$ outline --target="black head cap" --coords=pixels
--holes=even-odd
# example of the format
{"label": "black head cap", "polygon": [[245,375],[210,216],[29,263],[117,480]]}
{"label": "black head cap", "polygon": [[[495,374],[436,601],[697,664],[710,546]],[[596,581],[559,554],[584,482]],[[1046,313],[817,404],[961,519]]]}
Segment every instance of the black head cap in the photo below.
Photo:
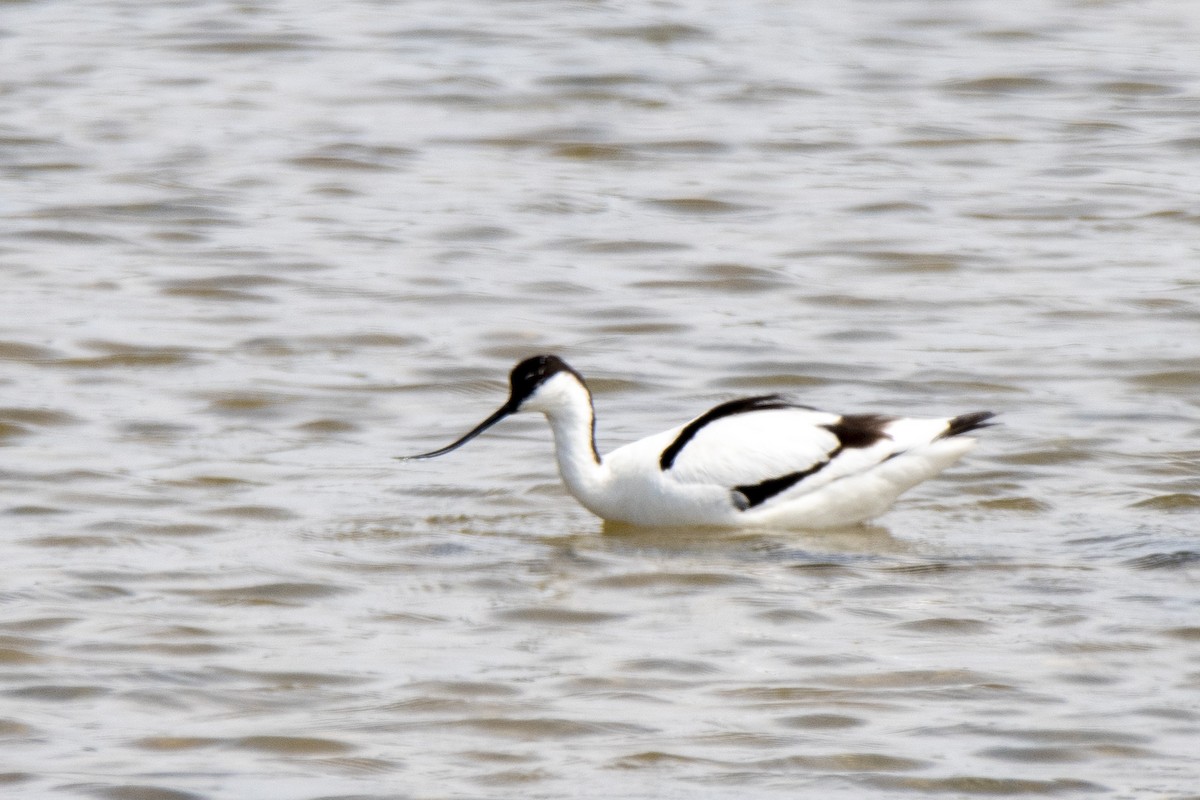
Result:
{"label": "black head cap", "polygon": [[[480,424],[452,444],[434,451],[404,458],[407,460],[433,458],[450,452],[457,449],[506,417],[519,411],[522,403],[527,399],[545,382],[558,373],[567,372],[571,374],[583,385],[583,379],[561,359],[553,355],[541,355],[524,360],[515,367],[510,375],[511,393],[506,403]],[[601,458],[596,453],[593,434],[592,452],[598,464]]]}
{"label": "black head cap", "polygon": [[524,360],[517,364],[512,371],[510,377],[511,396],[509,401],[518,405],[536,391],[539,386],[559,372],[569,372],[579,378],[577,373],[560,358],[554,355],[539,355]]}

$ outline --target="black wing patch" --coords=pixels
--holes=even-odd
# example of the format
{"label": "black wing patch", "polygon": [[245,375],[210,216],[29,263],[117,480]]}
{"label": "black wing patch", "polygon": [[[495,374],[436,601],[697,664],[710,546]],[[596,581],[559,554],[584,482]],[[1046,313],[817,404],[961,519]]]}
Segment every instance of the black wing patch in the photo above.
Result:
{"label": "black wing patch", "polygon": [[888,436],[884,428],[896,418],[886,416],[865,414],[861,415],[845,415],[838,422],[823,426],[837,437],[839,443],[829,452],[826,459],[805,470],[766,480],[760,483],[735,487],[735,503],[741,511],[750,509],[787,490],[806,478],[815,474],[830,464],[844,449],[869,447]]}
{"label": "black wing patch", "polygon": [[836,423],[824,426],[838,438],[841,447],[850,448],[866,448],[887,437],[884,429],[888,423],[893,422],[895,418],[882,415],[870,414],[845,415]]}
{"label": "black wing patch", "polygon": [[844,449],[839,444],[829,455],[826,460],[819,462],[808,469],[788,474],[777,478],[769,479],[758,484],[739,486],[735,487],[735,497],[739,494],[745,498],[745,503],[737,502],[739,510],[746,510],[759,505],[774,496],[789,489],[797,483],[821,470],[826,466]]}
{"label": "black wing patch", "polygon": [[779,395],[772,394],[734,400],[718,405],[686,425],[677,437],[662,453],[660,459],[660,468],[664,471],[670,469],[681,451],[701,429],[716,420],[725,417],[752,411],[801,407],[789,402]]}

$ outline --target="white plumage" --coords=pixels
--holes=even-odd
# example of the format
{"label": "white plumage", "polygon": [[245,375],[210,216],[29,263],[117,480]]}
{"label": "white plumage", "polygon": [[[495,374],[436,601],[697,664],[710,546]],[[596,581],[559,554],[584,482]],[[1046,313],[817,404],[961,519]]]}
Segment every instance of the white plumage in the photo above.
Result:
{"label": "white plumage", "polygon": [[974,446],[974,440],[960,435],[986,425],[993,413],[977,412],[944,419],[918,419],[865,415],[837,415],[793,404],[774,394],[723,403],[680,427],[625,445],[602,457],[595,451],[593,400],[582,377],[558,357],[546,355],[523,360],[512,370],[510,398],[495,414],[446,448],[408,458],[431,458],[454,450],[510,414],[536,410],[546,415],[554,435],[559,470],[570,493],[584,506],[603,519],[638,525],[815,528],[839,527],[865,521],[885,512],[902,492],[948,468]]}

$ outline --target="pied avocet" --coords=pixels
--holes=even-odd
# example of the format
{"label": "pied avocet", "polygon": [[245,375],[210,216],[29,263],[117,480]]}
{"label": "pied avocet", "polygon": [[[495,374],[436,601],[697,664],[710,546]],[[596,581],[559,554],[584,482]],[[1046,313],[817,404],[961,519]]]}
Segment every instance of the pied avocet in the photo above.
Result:
{"label": "pied avocet", "polygon": [[436,457],[455,450],[507,416],[523,411],[542,411],[552,427],[559,470],[569,492],[586,508],[603,519],[636,525],[821,528],[844,526],[871,519],[886,511],[902,492],[948,468],[976,443],[960,435],[984,426],[994,414],[986,411],[939,419],[912,419],[871,414],[838,415],[791,403],[778,395],[756,396],[725,402],[677,428],[625,445],[602,457],[594,444],[595,417],[591,394],[582,376],[556,355],[541,355],[519,362],[510,375],[510,398],[493,414],[453,444],[403,460]]}

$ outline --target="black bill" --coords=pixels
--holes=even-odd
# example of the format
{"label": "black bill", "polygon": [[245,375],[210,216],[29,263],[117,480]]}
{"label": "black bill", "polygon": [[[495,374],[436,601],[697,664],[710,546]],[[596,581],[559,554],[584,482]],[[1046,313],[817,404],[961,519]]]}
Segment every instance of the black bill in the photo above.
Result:
{"label": "black bill", "polygon": [[432,458],[446,454],[462,446],[515,411],[511,403],[507,403],[469,432],[456,441],[449,445],[437,450],[417,455],[396,457],[400,460],[412,460]]}

